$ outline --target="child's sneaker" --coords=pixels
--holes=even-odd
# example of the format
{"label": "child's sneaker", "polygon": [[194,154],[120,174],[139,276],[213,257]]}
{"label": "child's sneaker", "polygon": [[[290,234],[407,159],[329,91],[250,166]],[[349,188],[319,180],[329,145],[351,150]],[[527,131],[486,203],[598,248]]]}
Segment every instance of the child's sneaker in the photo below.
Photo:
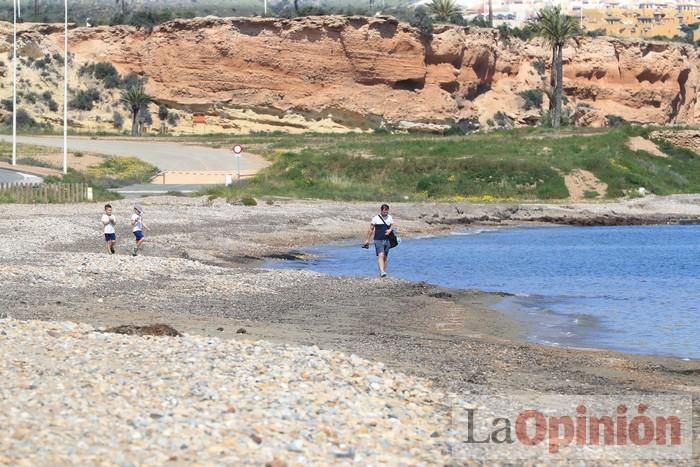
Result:
{"label": "child's sneaker", "polygon": [[132,256],[137,256],[137,247],[133,247],[132,252]]}
{"label": "child's sneaker", "polygon": [[114,246],[110,246],[110,250],[111,254],[115,254],[115,250]]}
{"label": "child's sneaker", "polygon": [[387,273],[386,272],[382,272],[380,275],[381,278],[382,276],[382,278],[387,276]]}

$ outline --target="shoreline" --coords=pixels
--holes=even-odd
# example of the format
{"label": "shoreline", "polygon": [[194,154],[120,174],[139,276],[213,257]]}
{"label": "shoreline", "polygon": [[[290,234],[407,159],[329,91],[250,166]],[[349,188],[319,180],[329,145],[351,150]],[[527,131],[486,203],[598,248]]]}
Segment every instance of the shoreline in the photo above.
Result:
{"label": "shoreline", "polygon": [[[500,314],[499,327],[520,330],[507,335],[508,339],[523,343],[537,344],[547,347],[586,351],[609,351],[632,356],[680,360],[700,363],[700,357],[694,357],[669,353],[656,353],[652,350],[636,350],[596,345],[595,333],[612,332],[598,323],[596,329],[587,338],[570,338],[562,335],[556,341],[551,341],[539,335],[542,328],[538,327],[536,321],[544,319],[546,316],[528,317],[528,306],[512,302],[522,298],[546,298],[550,295],[525,293],[508,290],[485,290],[478,288],[460,288],[437,282],[404,277],[400,271],[389,276],[413,284],[421,283],[443,290],[445,294],[477,293],[481,295],[482,304],[488,305],[489,309]],[[259,266],[279,270],[295,270],[312,271],[332,277],[350,277],[372,279],[377,275],[363,271],[359,273],[347,272],[330,272],[316,268],[312,265],[294,266],[296,262],[305,263],[315,261],[328,255],[328,249],[341,249],[354,247],[357,241],[341,240],[306,247],[259,260]],[[468,230],[487,230],[555,228],[577,226],[575,222],[567,225],[539,224],[513,224],[498,226],[472,225],[463,226],[457,231],[450,231],[437,234],[420,235],[411,239],[418,240],[459,235]],[[562,320],[572,317],[568,314],[559,312],[549,308],[543,309],[536,309]],[[558,328],[565,331],[579,330],[573,323]],[[587,315],[588,319],[600,321],[600,316]],[[481,323],[474,319],[469,325],[478,327]],[[644,223],[643,226],[665,226],[669,224],[652,224]],[[326,253],[320,253],[316,250],[322,250]],[[641,225],[636,223],[629,226]]]}

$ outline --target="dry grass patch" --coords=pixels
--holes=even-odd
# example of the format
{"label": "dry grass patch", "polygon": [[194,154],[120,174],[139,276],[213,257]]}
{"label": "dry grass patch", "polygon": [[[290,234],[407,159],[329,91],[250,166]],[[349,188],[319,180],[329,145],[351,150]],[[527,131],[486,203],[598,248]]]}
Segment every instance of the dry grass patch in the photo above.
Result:
{"label": "dry grass patch", "polygon": [[670,157],[668,155],[660,150],[655,143],[640,136],[633,136],[628,139],[627,143],[627,147],[633,151],[644,151],[650,154],[659,157],[666,158]]}
{"label": "dry grass patch", "polygon": [[606,196],[608,186],[589,171],[581,169],[577,169],[568,174],[564,175],[564,180],[566,187],[569,192],[570,199],[576,201],[586,199],[593,199]]}

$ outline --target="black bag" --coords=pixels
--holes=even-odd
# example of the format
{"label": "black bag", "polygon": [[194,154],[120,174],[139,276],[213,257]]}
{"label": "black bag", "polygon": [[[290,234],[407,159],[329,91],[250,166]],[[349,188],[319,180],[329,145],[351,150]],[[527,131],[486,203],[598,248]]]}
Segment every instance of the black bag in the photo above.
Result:
{"label": "black bag", "polygon": [[[400,242],[398,238],[395,234],[394,230],[392,230],[388,237],[390,248],[393,248],[397,246]],[[389,227],[389,226],[384,220],[380,214],[379,216],[380,218],[385,225],[385,226]]]}
{"label": "black bag", "polygon": [[393,248],[399,245],[399,241],[397,237],[393,231],[389,234],[388,238],[390,246],[390,248]]}

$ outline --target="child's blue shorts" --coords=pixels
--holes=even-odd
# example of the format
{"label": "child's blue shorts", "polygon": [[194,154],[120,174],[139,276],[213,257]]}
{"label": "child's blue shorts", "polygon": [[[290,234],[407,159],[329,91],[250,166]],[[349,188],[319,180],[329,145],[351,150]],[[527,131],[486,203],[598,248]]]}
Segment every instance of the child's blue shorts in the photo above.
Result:
{"label": "child's blue shorts", "polygon": [[116,234],[114,233],[104,233],[105,241],[116,241]]}
{"label": "child's blue shorts", "polygon": [[135,237],[136,240],[141,240],[144,236],[143,232],[141,231],[134,231],[133,233]]}

